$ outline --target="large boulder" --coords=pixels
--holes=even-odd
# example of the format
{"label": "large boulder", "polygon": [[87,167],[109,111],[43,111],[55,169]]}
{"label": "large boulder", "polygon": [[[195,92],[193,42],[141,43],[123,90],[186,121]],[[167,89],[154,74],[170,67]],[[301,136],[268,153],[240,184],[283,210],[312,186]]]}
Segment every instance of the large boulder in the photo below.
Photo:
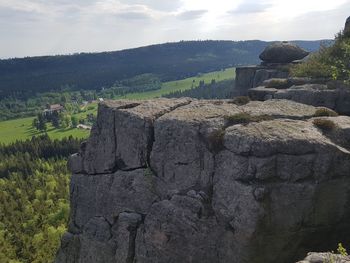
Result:
{"label": "large boulder", "polygon": [[[159,100],[139,101],[131,107],[120,106],[122,102],[107,102],[101,105],[98,117],[98,128],[94,129],[80,156],[75,156],[70,160],[73,171],[70,188],[71,204],[71,216],[68,231],[63,237],[55,263],[131,262],[180,262],[207,263],[211,262],[262,263],[292,263],[303,257],[309,251],[324,251],[341,240],[347,248],[350,244],[350,117],[320,117],[321,121],[333,123],[335,128],[331,130],[323,130],[321,126],[316,126],[314,115],[319,108],[287,100],[252,101],[244,105],[237,105],[231,100],[197,101],[199,100]],[[128,119],[136,125],[128,125],[124,122]],[[110,158],[107,163],[100,154]],[[123,151],[119,152],[118,145],[123,145]],[[118,158],[122,159],[125,165],[120,165]],[[125,127],[116,127],[125,123]],[[111,119],[104,119],[112,114]]]}
{"label": "large boulder", "polygon": [[300,60],[307,56],[309,53],[295,44],[288,42],[278,42],[280,43],[275,43],[265,48],[265,50],[260,54],[259,58],[263,61],[269,63],[290,63],[296,60]]}

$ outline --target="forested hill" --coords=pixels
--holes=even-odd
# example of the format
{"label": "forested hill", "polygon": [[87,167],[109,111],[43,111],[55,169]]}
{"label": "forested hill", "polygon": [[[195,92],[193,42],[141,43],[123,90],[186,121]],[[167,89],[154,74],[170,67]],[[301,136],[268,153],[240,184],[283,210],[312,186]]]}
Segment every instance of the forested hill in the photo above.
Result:
{"label": "forested hill", "polygon": [[[0,96],[10,95],[19,92],[38,92],[61,89],[68,86],[73,89],[98,89],[102,87],[108,87],[118,80],[129,78],[144,73],[155,73],[163,80],[173,80],[195,75],[200,72],[208,72],[231,66],[258,63],[258,55],[269,42],[255,41],[185,41],[174,43],[169,43],[119,51],[98,53],[85,53],[70,55],[20,58],[0,60]],[[319,49],[320,41],[297,41],[300,45],[310,51]]]}

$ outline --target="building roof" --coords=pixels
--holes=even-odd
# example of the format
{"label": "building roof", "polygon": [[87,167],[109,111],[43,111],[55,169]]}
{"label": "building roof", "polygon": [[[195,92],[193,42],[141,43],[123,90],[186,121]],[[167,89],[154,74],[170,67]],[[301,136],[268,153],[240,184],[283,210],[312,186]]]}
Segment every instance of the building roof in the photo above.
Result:
{"label": "building roof", "polygon": [[63,106],[59,104],[54,104],[49,106],[49,110],[54,110],[52,111],[59,110],[63,109]]}

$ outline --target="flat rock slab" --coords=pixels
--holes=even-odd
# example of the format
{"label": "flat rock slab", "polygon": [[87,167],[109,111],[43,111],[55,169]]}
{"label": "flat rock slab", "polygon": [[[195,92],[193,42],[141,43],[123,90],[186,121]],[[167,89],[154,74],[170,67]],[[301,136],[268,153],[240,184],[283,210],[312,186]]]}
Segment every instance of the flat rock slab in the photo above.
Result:
{"label": "flat rock slab", "polygon": [[350,115],[350,88],[340,88],[330,89],[327,85],[321,84],[307,84],[303,85],[296,85],[286,89],[267,88],[263,86],[258,87],[248,90],[249,97],[253,100],[257,100],[261,101],[273,99],[286,99],[310,105],[317,106],[323,106],[332,109],[341,114]]}

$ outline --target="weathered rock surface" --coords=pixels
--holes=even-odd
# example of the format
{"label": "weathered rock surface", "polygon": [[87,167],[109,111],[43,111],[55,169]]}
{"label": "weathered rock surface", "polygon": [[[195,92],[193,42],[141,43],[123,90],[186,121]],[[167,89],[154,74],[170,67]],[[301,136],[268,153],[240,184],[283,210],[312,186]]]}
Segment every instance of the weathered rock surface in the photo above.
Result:
{"label": "weathered rock surface", "polygon": [[296,60],[300,60],[306,57],[309,53],[295,44],[288,42],[280,42],[269,45],[260,55],[259,58],[263,61],[269,63],[290,63]]}
{"label": "weathered rock surface", "polygon": [[236,82],[235,89],[236,95],[242,95],[244,96],[248,94],[248,90],[259,86],[266,80],[273,78],[287,78],[289,74],[287,69],[288,65],[283,65],[278,64],[274,65],[259,65],[255,66],[237,67],[236,70]]}
{"label": "weathered rock surface", "polygon": [[[271,99],[286,99],[315,106],[322,106],[327,107],[336,111],[341,114],[350,115],[350,87],[345,87],[331,88],[324,84],[307,84],[303,85],[296,85],[285,89],[262,86],[251,89],[248,93],[250,98],[254,100],[259,100],[261,101]],[[265,81],[265,85],[269,85]]]}
{"label": "weathered rock surface", "polygon": [[350,17],[348,17],[346,21],[344,30],[347,34],[348,33],[350,32]]}
{"label": "weathered rock surface", "polygon": [[350,257],[348,256],[343,256],[338,254],[326,253],[320,253],[310,252],[312,253],[308,253],[307,257],[303,260],[296,263],[329,263],[350,263]]}
{"label": "weathered rock surface", "polygon": [[[93,128],[90,138],[79,154],[72,156],[69,162],[73,173],[71,184],[71,217],[68,232],[63,236],[61,247],[56,258],[56,263],[125,262],[177,262],[292,263],[303,257],[309,251],[326,250],[341,241],[347,247],[350,237],[350,117],[323,117],[334,122],[337,129],[325,132],[313,125],[313,115],[318,108],[287,100],[254,101],[239,107],[230,101],[200,101],[187,99],[175,100],[160,99],[145,101],[126,101],[106,102],[100,105],[97,125]],[[250,122],[233,124],[232,120],[236,115],[253,116]]]}

